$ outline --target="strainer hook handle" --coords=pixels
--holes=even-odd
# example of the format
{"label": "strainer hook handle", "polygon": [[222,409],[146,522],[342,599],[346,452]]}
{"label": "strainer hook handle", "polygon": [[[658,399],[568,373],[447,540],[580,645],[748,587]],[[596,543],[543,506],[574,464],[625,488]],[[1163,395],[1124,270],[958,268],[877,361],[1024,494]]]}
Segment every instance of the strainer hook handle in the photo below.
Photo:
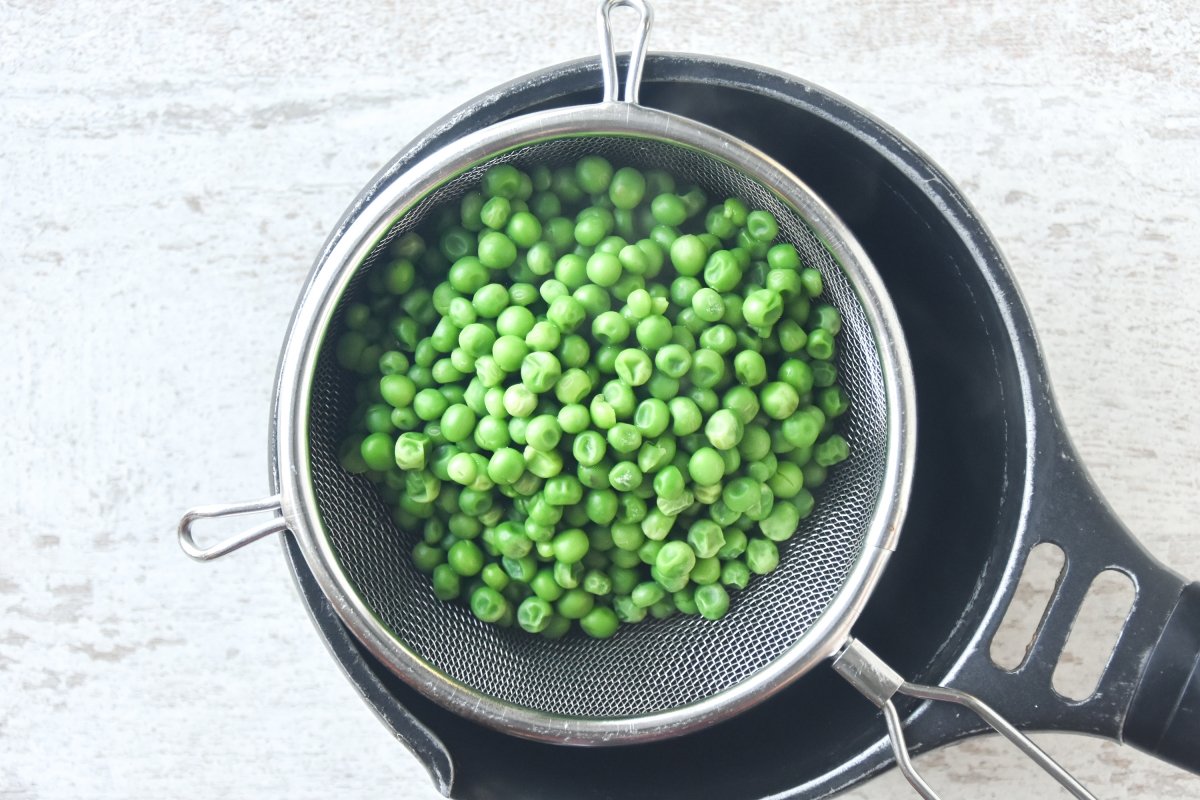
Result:
{"label": "strainer hook handle", "polygon": [[[600,59],[604,88],[603,103],[623,102],[637,105],[640,85],[647,48],[649,33],[653,20],[653,12],[646,0],[602,0],[598,12],[598,23],[600,39]],[[636,11],[639,16],[639,25],[630,55],[623,99],[618,97],[618,80],[615,48],[611,26],[611,12],[618,7],[627,7]]]}
{"label": "strainer hook handle", "polygon": [[233,535],[209,547],[201,547],[196,544],[192,530],[193,523],[201,519],[211,519],[269,511],[281,512],[281,496],[277,494],[257,500],[232,504],[199,506],[185,512],[178,525],[178,541],[185,554],[197,561],[213,560],[269,535],[283,531],[288,527],[284,516],[277,516],[255,527]]}
{"label": "strainer hook handle", "polygon": [[1080,800],[1097,800],[1094,796],[1063,767],[1003,717],[974,695],[955,689],[911,683],[906,681],[873,652],[857,640],[851,639],[834,660],[833,667],[837,672],[870,700],[883,710],[891,744],[899,767],[910,784],[926,800],[939,800],[939,796],[916,770],[909,755],[900,717],[892,699],[898,693],[921,699],[954,703],[970,709],[993,729],[1011,742],[1052,777],[1072,795]]}

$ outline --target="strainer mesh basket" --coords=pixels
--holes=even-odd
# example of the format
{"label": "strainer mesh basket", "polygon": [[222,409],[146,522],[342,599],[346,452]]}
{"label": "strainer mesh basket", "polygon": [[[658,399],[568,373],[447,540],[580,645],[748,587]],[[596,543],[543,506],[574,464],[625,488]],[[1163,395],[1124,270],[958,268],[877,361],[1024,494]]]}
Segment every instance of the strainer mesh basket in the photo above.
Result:
{"label": "strainer mesh basket", "polygon": [[[313,484],[320,518],[315,534],[327,537],[355,589],[381,623],[403,646],[445,676],[491,698],[546,713],[581,718],[617,718],[652,714],[702,700],[749,679],[798,641],[828,607],[862,553],[884,483],[887,455],[886,397],[880,357],[856,291],[818,235],[799,214],[762,185],[714,157],[674,143],[618,134],[558,138],[526,145],[471,167],[427,196],[394,223],[359,267],[322,345],[311,387],[309,442]],[[780,240],[795,244],[805,263],[823,273],[826,299],[840,310],[844,328],[837,340],[839,381],[851,399],[851,409],[837,424],[851,447],[851,458],[831,470],[827,482],[815,491],[817,507],[781,550],[781,566],[767,576],[753,576],[747,589],[733,592],[729,615],[716,622],[689,615],[622,626],[614,638],[598,641],[575,632],[557,641],[479,622],[462,602],[444,603],[433,597],[429,577],[415,570],[410,553],[421,532],[398,530],[370,481],[342,471],[337,454],[353,408],[356,377],[339,368],[334,353],[342,308],[355,297],[358,277],[370,270],[396,236],[419,228],[437,206],[458,201],[495,163],[508,162],[527,170],[537,164],[568,166],[587,154],[602,155],[615,165],[665,170],[683,183],[694,182],[714,201],[737,195],[751,208],[771,211],[780,223]]]}

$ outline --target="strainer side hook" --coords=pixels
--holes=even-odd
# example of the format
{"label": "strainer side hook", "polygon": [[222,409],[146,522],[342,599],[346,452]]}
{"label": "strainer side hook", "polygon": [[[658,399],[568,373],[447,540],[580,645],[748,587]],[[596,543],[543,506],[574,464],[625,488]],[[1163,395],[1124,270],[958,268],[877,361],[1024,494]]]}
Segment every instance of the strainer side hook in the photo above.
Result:
{"label": "strainer side hook", "polygon": [[[604,0],[598,10],[598,22],[600,42],[600,60],[604,86],[603,103],[623,102],[637,105],[649,34],[653,19],[653,11],[644,0]],[[618,80],[616,54],[611,25],[611,17],[613,10],[620,7],[627,7],[636,11],[639,17],[635,41],[631,50],[623,98],[618,97]]]}

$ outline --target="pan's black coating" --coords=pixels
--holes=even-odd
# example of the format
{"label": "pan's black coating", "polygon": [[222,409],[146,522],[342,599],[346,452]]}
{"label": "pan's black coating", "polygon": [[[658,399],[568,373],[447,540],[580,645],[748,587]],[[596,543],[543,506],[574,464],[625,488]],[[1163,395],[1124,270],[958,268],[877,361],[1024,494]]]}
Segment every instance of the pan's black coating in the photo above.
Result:
{"label": "pan's black coating", "polygon": [[[1142,682],[1142,672],[1185,588],[1182,578],[1156,564],[1113,517],[1086,477],[1059,422],[1028,316],[990,235],[954,187],[928,160],[893,132],[835,96],[794,78],[740,63],[691,56],[649,56],[640,101],[706,122],[760,147],[804,179],[847,223],[876,264],[892,296],[910,347],[917,385],[919,446],[912,499],[900,546],[854,633],[910,680],[943,683],[976,692],[1022,728],[1074,730],[1121,740],[1131,700]],[[350,637],[315,584],[292,538],[284,536],[285,552],[314,620],[334,655],[364,698],[427,766],[441,791],[458,798],[756,798],[772,795],[819,798],[861,781],[891,764],[880,714],[823,665],[770,701],[720,726],[675,740],[623,748],[560,748],[507,737],[457,718],[403,685]],[[359,209],[414,157],[461,134],[537,108],[599,100],[599,66],[591,60],[560,65],[498,88],[460,108],[413,142],[368,185],[330,236],[318,265]],[[1134,575],[1139,597],[1097,695],[1083,704],[1067,704],[1050,689],[1050,675],[1079,603],[1095,574],[1108,567]],[[1003,673],[986,658],[987,644],[1004,611],[1028,549],[1041,540],[1055,541],[1067,552],[1067,570],[1030,658],[1016,673]],[[1195,682],[1189,691],[1172,665],[1189,654],[1158,648],[1155,670],[1138,692],[1143,725],[1133,743],[1200,770]],[[902,702],[911,746],[921,751],[975,733],[983,724],[946,706]],[[1172,691],[1181,697],[1183,715],[1158,727],[1146,722],[1157,706],[1146,701]]]}

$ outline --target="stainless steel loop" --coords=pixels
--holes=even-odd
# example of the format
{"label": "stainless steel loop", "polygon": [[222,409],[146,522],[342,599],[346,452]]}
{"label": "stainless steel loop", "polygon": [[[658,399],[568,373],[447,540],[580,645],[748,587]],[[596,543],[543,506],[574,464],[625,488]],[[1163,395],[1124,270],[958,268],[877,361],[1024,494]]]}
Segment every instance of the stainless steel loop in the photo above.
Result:
{"label": "stainless steel loop", "polygon": [[968,708],[986,722],[992,729],[1006,738],[1050,775],[1072,795],[1080,800],[1097,800],[1094,796],[1064,768],[993,709],[973,695],[956,689],[905,682],[896,683],[897,674],[861,642],[851,639],[833,663],[834,669],[884,712],[891,744],[898,766],[914,789],[926,800],[940,800],[938,796],[916,770],[910,758],[899,715],[892,701],[896,693],[921,699],[954,703]]}
{"label": "stainless steel loop", "polygon": [[210,519],[254,513],[281,510],[281,497],[277,494],[259,500],[223,505],[200,506],[187,511],[181,519],[178,528],[178,538],[180,546],[189,557],[197,561],[208,561],[222,556],[271,534],[281,532],[288,527],[283,516],[277,516],[255,527],[227,538],[207,548],[200,547],[195,543],[192,528],[193,524],[199,519]]}
{"label": "stainless steel loop", "polygon": [[[600,38],[600,55],[604,89],[603,101],[607,103],[618,102],[637,104],[639,90],[645,59],[649,34],[653,19],[653,10],[642,0],[603,0],[598,11],[598,18]],[[611,13],[617,7],[633,8],[639,16],[639,25],[630,55],[623,99],[618,97],[618,80],[615,49],[611,26]]]}

